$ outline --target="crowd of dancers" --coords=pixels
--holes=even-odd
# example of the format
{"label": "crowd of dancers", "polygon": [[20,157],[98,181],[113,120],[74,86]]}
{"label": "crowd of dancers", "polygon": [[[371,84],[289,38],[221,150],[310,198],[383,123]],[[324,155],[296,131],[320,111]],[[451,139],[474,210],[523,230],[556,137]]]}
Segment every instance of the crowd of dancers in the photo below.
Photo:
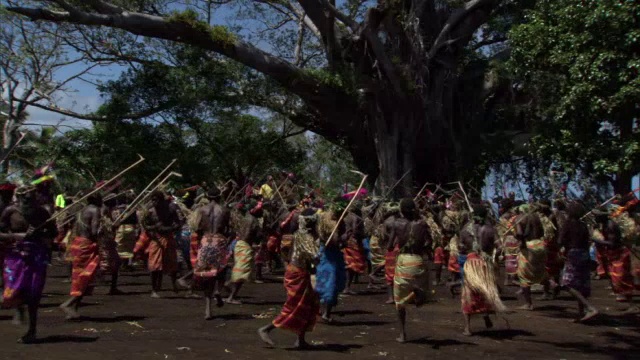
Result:
{"label": "crowd of dancers", "polygon": [[68,320],[78,319],[82,298],[91,295],[97,279],[110,280],[109,295],[119,295],[118,276],[121,270],[144,265],[150,274],[150,297],[162,298],[163,277],[168,274],[173,291],[185,291],[187,296],[204,298],[204,319],[213,319],[216,307],[241,304],[238,295],[247,281],[262,282],[265,274],[284,269],[285,304],[272,322],[257,330],[261,341],[273,347],[270,332],[278,327],[297,334],[296,347],[308,347],[305,336],[319,321],[332,325],[332,312],[343,294],[354,294],[353,284],[364,279],[372,289],[387,288],[387,303],[395,305],[400,325],[399,343],[407,340],[405,327],[408,305],[421,306],[427,302],[430,285],[447,286],[453,297],[459,295],[464,319],[464,335],[472,335],[471,316],[481,315],[487,328],[492,328],[491,314],[508,310],[499,297],[506,286],[519,286],[524,311],[536,309],[531,289],[540,285],[544,295],[535,302],[553,299],[563,290],[574,296],[578,306],[576,321],[588,321],[599,313],[589,301],[592,277],[609,278],[616,301],[629,303],[628,313],[639,310],[632,303],[633,291],[639,288],[640,262],[635,248],[640,232],[636,194],[630,193],[589,211],[579,200],[560,199],[521,202],[512,194],[500,200],[497,217],[491,204],[460,191],[446,194],[428,191],[401,200],[379,199],[360,189],[324,200],[321,190],[301,185],[291,173],[256,184],[248,183],[241,187],[232,182],[215,186],[201,185],[174,191],[159,188],[141,197],[114,186],[100,185],[74,197],[52,195],[53,178],[42,175],[27,186],[0,185],[0,236],[4,287],[2,307],[16,309],[15,322],[29,321],[28,332],[18,340],[25,343],[36,341],[37,313],[52,255],[69,262],[71,281],[69,297],[60,307]]}

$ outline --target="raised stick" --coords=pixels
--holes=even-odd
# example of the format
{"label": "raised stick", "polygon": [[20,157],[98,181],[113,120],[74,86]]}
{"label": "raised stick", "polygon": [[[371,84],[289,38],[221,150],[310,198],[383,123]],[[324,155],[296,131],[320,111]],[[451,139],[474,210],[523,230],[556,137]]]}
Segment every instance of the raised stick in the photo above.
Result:
{"label": "raised stick", "polygon": [[579,219],[581,220],[588,216],[589,215],[596,209],[600,208],[606,205],[612,201],[618,198],[620,198],[620,195],[615,195],[603,203],[591,210]]}
{"label": "raised stick", "polygon": [[386,199],[391,192],[395,189],[406,176],[407,175],[413,170],[411,169],[407,171],[386,193],[383,197],[383,199]]}
{"label": "raised stick", "polygon": [[435,185],[435,184],[427,182],[428,183],[425,183],[423,187],[422,187],[414,198],[414,201],[416,201],[420,195],[425,189],[428,185]]}
{"label": "raised stick", "polygon": [[[140,198],[144,196],[145,191],[147,191],[153,184],[155,182],[177,161],[177,159],[173,159],[168,166],[167,166],[147,185],[123,212],[122,214],[126,213],[129,209],[130,208],[140,200]],[[119,216],[115,221],[120,220],[123,216]]]}
{"label": "raised stick", "polygon": [[28,134],[23,132],[20,137],[16,142],[8,151],[5,155],[0,161],[0,164],[2,164],[15,149],[26,136]]}
{"label": "raised stick", "polygon": [[[115,176],[84,196],[80,199],[74,202],[80,202],[84,200],[95,193],[99,191],[132,169],[141,163],[145,160],[142,156],[138,154],[140,159],[125,169]],[[65,208],[49,219],[58,219],[61,215],[66,213]]]}
{"label": "raised stick", "polygon": [[363,176],[362,180],[354,196],[343,211],[335,226],[327,240],[325,246],[326,247],[328,246],[330,241],[337,230],[340,223],[343,219],[351,205],[352,205],[364,184],[368,176],[368,175],[362,173],[358,171],[351,170],[352,172],[357,173]]}
{"label": "raised stick", "polygon": [[452,182],[447,184],[453,184],[457,183],[464,196],[465,200],[470,212],[472,213],[474,212],[472,207],[471,206],[466,193],[460,181],[456,181],[458,182]]}
{"label": "raised stick", "polygon": [[140,205],[156,190],[165,183],[166,183],[169,178],[173,176],[182,177],[182,175],[175,172],[171,172],[165,176],[158,184],[141,199],[134,206],[134,202],[126,208],[114,222],[114,223],[126,218],[133,214],[133,210]]}

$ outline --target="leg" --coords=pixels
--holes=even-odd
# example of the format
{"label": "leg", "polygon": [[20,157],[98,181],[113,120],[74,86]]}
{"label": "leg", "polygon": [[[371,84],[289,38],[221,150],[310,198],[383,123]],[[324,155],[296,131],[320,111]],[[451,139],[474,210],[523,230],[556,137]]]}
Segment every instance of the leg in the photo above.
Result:
{"label": "leg", "polygon": [[263,267],[265,265],[261,264],[256,264],[256,276],[255,283],[263,283],[264,281],[262,273]]}
{"label": "leg", "polygon": [[117,288],[118,276],[119,278],[119,272],[117,268],[112,274],[112,276],[110,288],[109,295],[121,295],[124,293],[118,289]]}
{"label": "leg", "polygon": [[272,347],[276,345],[274,343],[268,334],[276,327],[272,324],[268,324],[258,330],[258,334],[262,341],[268,345]]}
{"label": "leg", "polygon": [[243,303],[235,298],[243,285],[243,282],[236,282],[238,283],[233,283],[232,286],[231,292],[229,296],[226,301],[228,304],[239,305]]}
{"label": "leg", "polygon": [[393,285],[388,285],[387,288],[388,298],[385,304],[394,304],[393,293]]}
{"label": "leg", "polygon": [[463,333],[463,335],[467,336],[471,336],[472,334],[470,330],[470,323],[471,315],[469,314],[464,314],[464,318],[465,326]]}
{"label": "leg", "polygon": [[325,322],[330,323],[334,322],[333,321],[331,317],[332,305],[327,305],[329,304],[325,305],[324,310],[322,314],[322,318]]}
{"label": "leg", "polygon": [[531,295],[531,291],[530,287],[525,286],[521,286],[521,290],[523,297],[525,301],[525,305],[519,307],[519,309],[524,310],[533,310],[532,300]]}
{"label": "leg", "polygon": [[171,280],[172,284],[172,288],[175,294],[176,293],[178,292],[177,279],[177,272],[172,272],[170,275]]}
{"label": "leg", "polygon": [[68,320],[72,320],[80,318],[80,315],[77,313],[82,297],[72,297],[67,300],[67,301],[60,305],[60,309],[65,313],[67,321]]}
{"label": "leg", "polygon": [[224,306],[224,302],[221,295],[221,290],[224,286],[224,272],[222,275],[218,275],[214,282],[215,286],[214,296],[216,300],[216,306],[220,308]]}
{"label": "leg", "polygon": [[[599,314],[597,309],[591,305],[581,293],[575,289],[569,288],[568,290],[571,294],[579,303],[579,308],[581,316],[584,312],[584,316],[576,322],[586,321],[590,319]],[[586,313],[585,311],[586,308]]]}
{"label": "leg", "polygon": [[36,339],[36,333],[38,313],[39,301],[34,301],[28,304],[29,322],[27,333],[20,338],[18,342],[26,344],[33,343]]}
{"label": "leg", "polygon": [[212,299],[215,285],[214,281],[206,280],[204,285],[205,309],[205,320],[210,320],[214,317],[211,315]]}
{"label": "leg", "polygon": [[15,325],[20,326],[18,325],[23,325],[25,320],[25,307],[22,305],[17,307],[11,324]]}
{"label": "leg", "polygon": [[443,266],[442,264],[436,264],[435,275],[434,286],[440,285],[442,283],[441,279]]}
{"label": "leg", "polygon": [[406,308],[402,307],[401,307],[397,309],[398,317],[400,324],[401,329],[400,336],[395,340],[401,343],[407,342],[406,341]]}
{"label": "leg", "polygon": [[305,338],[306,332],[303,332],[299,334],[298,333],[296,341],[294,344],[294,348],[301,350],[302,349],[306,349],[310,347],[310,345],[306,342]]}
{"label": "leg", "polygon": [[157,293],[160,291],[161,285],[160,286],[162,279],[161,281],[162,272],[160,271],[152,271],[151,274],[151,278],[152,288],[151,297],[154,298],[160,298],[160,295]]}
{"label": "leg", "polygon": [[483,318],[484,318],[485,326],[488,330],[489,329],[493,328],[493,324],[490,318],[489,314],[485,314]]}
{"label": "leg", "polygon": [[356,273],[350,270],[347,270],[347,281],[345,289],[343,293],[346,294],[355,294],[351,289],[352,284],[355,278]]}

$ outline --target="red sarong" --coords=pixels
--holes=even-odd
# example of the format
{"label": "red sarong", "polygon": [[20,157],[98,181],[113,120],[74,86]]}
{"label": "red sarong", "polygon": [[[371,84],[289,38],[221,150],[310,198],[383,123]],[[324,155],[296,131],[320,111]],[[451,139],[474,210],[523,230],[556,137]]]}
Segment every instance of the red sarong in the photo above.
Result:
{"label": "red sarong", "polygon": [[310,273],[304,269],[298,267],[290,263],[286,269],[284,281],[284,286],[287,292],[287,298],[280,313],[273,321],[273,325],[278,328],[289,330],[299,335],[305,332],[312,331],[315,326],[317,314],[319,313],[320,305],[318,294],[312,288]]}
{"label": "red sarong", "polygon": [[263,241],[264,242],[261,242],[257,250],[254,251],[255,253],[254,261],[255,265],[263,265],[268,262],[269,258],[269,254],[267,248],[267,243]]}
{"label": "red sarong", "polygon": [[269,235],[267,243],[267,250],[272,254],[276,254],[280,253],[281,239],[279,238],[281,237],[276,234],[271,234],[273,235]]}
{"label": "red sarong", "polygon": [[177,271],[177,245],[173,233],[168,233],[166,234],[146,234],[149,238],[148,255],[149,253],[148,264],[148,270],[152,272],[155,271],[162,271],[165,273],[172,273]]}
{"label": "red sarong", "polygon": [[190,236],[190,260],[192,267],[192,268],[196,268],[196,266],[198,258],[198,253],[200,246],[200,238],[197,232],[192,232]]}
{"label": "red sarong", "polygon": [[458,262],[457,256],[454,256],[450,254],[449,256],[448,265],[448,271],[454,273],[460,273],[460,266]]}
{"label": "red sarong", "polygon": [[608,260],[606,254],[606,250],[604,246],[598,245],[596,245],[596,257],[597,267],[596,271],[598,276],[602,277],[606,276],[607,272],[607,268],[609,267]]}
{"label": "red sarong", "polygon": [[366,269],[366,259],[364,253],[364,249],[362,243],[352,238],[347,242],[347,246],[341,251],[343,251],[346,267],[349,270],[356,273],[361,274],[365,273]]}
{"label": "red sarong", "polygon": [[70,295],[75,297],[89,295],[93,292],[93,281],[100,264],[99,248],[97,243],[86,238],[82,237],[75,237],[71,245],[71,254],[73,258],[72,263],[72,282]]}
{"label": "red sarong", "polygon": [[148,253],[148,248],[150,243],[150,239],[146,232],[143,231],[139,236],[133,250],[134,257],[142,257],[143,252],[144,254]]}
{"label": "red sarong", "polygon": [[[492,305],[488,302],[482,294],[476,291],[470,289],[463,284],[461,297],[462,309],[463,314],[469,315],[493,313],[495,310]],[[466,259],[466,262],[485,262],[485,260],[475,253],[469,253]]]}
{"label": "red sarong", "polygon": [[394,278],[396,262],[397,257],[399,253],[399,248],[400,247],[396,246],[393,251],[388,251],[385,255],[385,279],[388,286],[393,286],[394,282]]}
{"label": "red sarong", "polygon": [[564,266],[562,259],[560,255],[560,250],[558,245],[556,241],[544,240],[545,247],[547,251],[547,260],[545,266],[548,277],[552,279],[558,277]]}
{"label": "red sarong", "polygon": [[[622,296],[631,296],[635,287],[632,271],[631,262],[631,253],[629,249],[625,247],[623,247],[616,249],[607,249],[606,256],[609,262],[609,275],[611,280],[613,292],[617,295]],[[626,299],[619,298],[618,300],[622,301]]]}
{"label": "red sarong", "polygon": [[443,246],[437,246],[434,252],[434,258],[433,262],[437,265],[441,265],[446,264],[449,260],[449,251],[445,251]]}

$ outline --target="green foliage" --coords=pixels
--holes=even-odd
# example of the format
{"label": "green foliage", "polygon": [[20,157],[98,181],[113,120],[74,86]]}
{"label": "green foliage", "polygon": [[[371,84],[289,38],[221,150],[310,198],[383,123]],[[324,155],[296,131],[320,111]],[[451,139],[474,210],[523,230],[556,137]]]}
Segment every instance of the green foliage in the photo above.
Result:
{"label": "green foliage", "polygon": [[174,23],[180,23],[187,24],[200,31],[209,35],[213,41],[225,44],[232,44],[237,40],[234,34],[230,33],[225,26],[215,25],[210,25],[200,19],[197,12],[193,9],[189,9],[181,12],[175,12],[167,18],[168,21]]}
{"label": "green foliage", "polygon": [[640,115],[636,100],[640,97],[640,79],[637,75],[640,64],[638,49],[640,30],[637,20],[640,13],[640,2],[629,0],[587,0],[578,2],[567,0],[539,0],[533,10],[526,13],[526,22],[512,29],[509,35],[512,46],[511,68],[517,79],[524,83],[525,90],[532,100],[527,104],[526,113],[534,120],[533,125],[535,136],[529,147],[531,155],[548,159],[568,167],[579,167],[594,175],[608,175],[640,170],[640,134],[633,122]]}

